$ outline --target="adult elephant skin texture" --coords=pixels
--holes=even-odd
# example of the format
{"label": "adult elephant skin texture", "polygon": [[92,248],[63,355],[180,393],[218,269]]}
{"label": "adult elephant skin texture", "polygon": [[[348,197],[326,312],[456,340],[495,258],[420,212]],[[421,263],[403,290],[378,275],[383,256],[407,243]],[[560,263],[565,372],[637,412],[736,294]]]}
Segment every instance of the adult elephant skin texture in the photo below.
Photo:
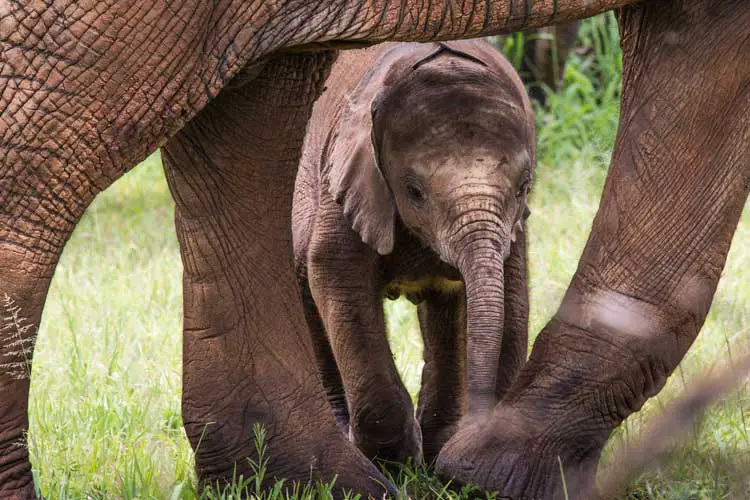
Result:
{"label": "adult elephant skin texture", "polygon": [[[184,268],[183,418],[202,484],[250,473],[246,457],[255,458],[251,424],[263,423],[268,434],[269,479],[328,480],[337,475],[337,487],[379,497],[390,488],[375,467],[341,435],[323,391],[297,290],[290,229],[292,196],[306,122],[335,56],[326,49],[388,41],[426,41],[477,37],[572,21],[634,2],[627,0],[488,1],[484,2],[339,0],[308,2],[216,0],[50,2],[0,2],[0,293],[23,311],[26,329],[0,318],[0,498],[25,499],[35,495],[25,439],[32,342],[56,263],[74,227],[94,196],[161,145],[177,209],[176,217]],[[625,69],[621,126],[603,201],[577,274],[558,314],[542,332],[527,364],[491,418],[467,423],[439,454],[438,468],[445,475],[524,499],[560,496],[559,469],[579,471],[577,484],[589,484],[598,453],[612,428],[658,390],[682,357],[705,318],[748,188],[748,27],[750,5],[743,0],[650,0],[620,11]],[[617,323],[625,314],[634,321]]]}
{"label": "adult elephant skin texture", "polygon": [[[323,380],[338,421],[366,456],[390,461],[421,460],[421,442],[427,462],[433,461],[467,407],[470,413],[488,412],[504,394],[527,356],[528,304],[524,223],[535,152],[533,114],[520,77],[500,52],[483,40],[453,42],[385,44],[340,55],[327,81],[327,89],[314,106],[302,152],[302,160],[296,183],[292,216],[295,262],[305,310]],[[410,398],[399,377],[387,339],[382,299],[402,295],[418,305],[426,357],[417,423]]]}

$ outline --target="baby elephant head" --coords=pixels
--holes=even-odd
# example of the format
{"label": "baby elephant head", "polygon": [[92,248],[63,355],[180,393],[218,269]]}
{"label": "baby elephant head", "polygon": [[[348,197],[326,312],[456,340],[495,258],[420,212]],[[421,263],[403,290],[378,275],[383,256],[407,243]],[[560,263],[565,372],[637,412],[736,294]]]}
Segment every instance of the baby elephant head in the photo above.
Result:
{"label": "baby elephant head", "polygon": [[[454,42],[448,45],[441,44],[416,58],[397,58],[379,78],[374,74],[356,90],[332,151],[329,191],[343,206],[348,220],[366,243],[382,254],[391,253],[394,243],[394,222],[396,217],[446,262],[459,269],[465,281],[467,300],[469,410],[487,410],[494,401],[495,383],[504,317],[504,263],[523,224],[534,159],[534,134],[529,102],[518,76],[508,62],[491,46],[474,42]],[[359,126],[346,120],[360,120]]]}

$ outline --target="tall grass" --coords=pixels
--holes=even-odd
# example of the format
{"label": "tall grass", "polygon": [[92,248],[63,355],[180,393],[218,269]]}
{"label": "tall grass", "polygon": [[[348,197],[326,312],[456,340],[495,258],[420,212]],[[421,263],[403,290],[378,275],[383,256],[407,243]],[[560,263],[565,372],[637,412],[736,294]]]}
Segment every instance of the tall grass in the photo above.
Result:
{"label": "tall grass", "polygon": [[[65,251],[53,281],[35,352],[30,406],[31,422],[29,444],[36,480],[46,498],[152,498],[187,499],[197,498],[192,453],[182,428],[180,414],[181,351],[181,264],[173,226],[173,205],[161,171],[159,154],[155,154],[96,200],[79,225]],[[574,54],[565,74],[565,90],[548,98],[548,110],[537,110],[539,158],[531,201],[532,214],[529,223],[531,310],[531,334],[538,332],[554,313],[573,274],[595,213],[616,131],[621,66],[616,28],[610,15],[584,21],[579,39],[592,49]],[[746,415],[750,415],[750,400],[745,389],[708,411],[691,438],[680,445],[666,464],[636,480],[629,494],[632,499],[744,498],[750,487],[743,468],[749,458]],[[750,259],[750,217],[743,215],[714,304],[699,339],[663,392],[617,430],[614,441],[633,438],[652,415],[692,384],[706,366],[729,357],[738,340],[747,336],[750,296],[744,264]],[[421,371],[421,341],[413,308],[405,300],[386,303],[390,336],[397,364],[411,395],[416,399]],[[416,498],[468,498],[469,493],[451,493],[427,471],[407,468],[395,480],[402,492]],[[258,494],[254,477],[238,479],[229,490],[206,493],[206,498],[233,498]],[[325,498],[327,486],[317,485],[302,496]],[[265,498],[283,498],[282,492],[269,492]]]}

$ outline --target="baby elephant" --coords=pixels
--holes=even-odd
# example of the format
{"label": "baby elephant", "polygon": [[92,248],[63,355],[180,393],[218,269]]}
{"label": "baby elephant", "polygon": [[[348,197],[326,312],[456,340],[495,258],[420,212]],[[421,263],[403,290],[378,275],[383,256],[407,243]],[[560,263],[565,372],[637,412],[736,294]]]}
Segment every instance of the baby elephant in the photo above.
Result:
{"label": "baby elephant", "polygon": [[[535,157],[533,116],[521,80],[507,60],[484,40],[443,43],[400,43],[341,53],[327,81],[328,87],[316,104],[308,128],[294,196],[293,229],[295,258],[301,291],[324,383],[337,420],[366,455],[394,461],[421,457],[421,442],[426,461],[434,459],[464,413],[488,412],[507,389],[526,358],[528,301],[524,228],[527,198]],[[387,340],[383,309],[383,297],[393,298],[404,295],[417,305],[426,354],[416,422],[410,397],[398,375]]]}

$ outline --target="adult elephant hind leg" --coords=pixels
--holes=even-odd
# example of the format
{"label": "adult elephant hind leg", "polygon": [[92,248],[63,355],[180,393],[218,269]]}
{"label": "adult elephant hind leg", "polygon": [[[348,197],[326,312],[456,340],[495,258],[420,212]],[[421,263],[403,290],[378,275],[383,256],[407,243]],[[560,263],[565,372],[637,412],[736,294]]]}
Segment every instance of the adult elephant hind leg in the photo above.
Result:
{"label": "adult elephant hind leg", "polygon": [[563,498],[562,469],[571,498],[588,498],[599,456],[612,430],[661,388],[695,338],[708,312],[750,185],[750,64],[747,28],[750,24],[750,5],[746,1],[684,1],[645,3],[621,10],[619,17],[624,53],[622,113],[616,145],[600,208],[576,274],[558,312],[539,335],[529,360],[506,397],[487,421],[466,424],[445,447],[438,460],[441,474],[498,491],[513,498]]}
{"label": "adult elephant hind leg", "polygon": [[166,173],[176,204],[176,225],[184,263],[184,361],[182,413],[188,437],[196,452],[196,466],[202,485],[227,482],[234,474],[248,476],[253,472],[248,459],[257,460],[252,425],[264,424],[267,437],[267,481],[284,478],[290,486],[293,481],[332,480],[337,474],[336,487],[381,496],[387,483],[374,466],[344,438],[337,428],[317,374],[311,344],[302,313],[293,266],[290,216],[294,180],[306,123],[333,58],[331,52],[305,55],[279,55],[270,60],[251,85],[224,91],[164,147]]}
{"label": "adult elephant hind leg", "polygon": [[[136,163],[140,158],[137,153],[115,159],[111,144],[106,144],[92,132],[96,126],[77,131],[73,118],[92,118],[83,113],[72,118],[68,114],[70,107],[79,103],[50,96],[46,91],[15,93],[11,91],[4,94],[0,104],[2,115],[0,119],[0,498],[34,498],[34,488],[26,441],[28,429],[28,400],[35,340],[48,290],[59,258],[77,222],[97,193],[106,188],[124,172],[123,166]],[[33,118],[37,111],[44,115],[45,127],[41,131]],[[40,103],[51,108],[45,112]]]}
{"label": "adult elephant hind leg", "polygon": [[[17,231],[22,219],[14,214],[2,213],[0,217],[0,498],[34,499],[34,488],[26,441],[28,429],[28,401],[34,345],[44,303],[56,261],[61,253],[62,243],[59,251],[44,247],[44,243],[31,232]],[[0,196],[8,195],[4,189]]]}

